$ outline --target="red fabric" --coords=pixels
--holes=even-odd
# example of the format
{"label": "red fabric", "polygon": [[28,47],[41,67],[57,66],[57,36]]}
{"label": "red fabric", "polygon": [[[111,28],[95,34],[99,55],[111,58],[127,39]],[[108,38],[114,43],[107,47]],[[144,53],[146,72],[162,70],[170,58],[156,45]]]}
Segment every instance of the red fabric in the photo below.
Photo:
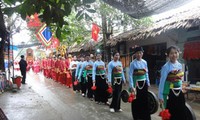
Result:
{"label": "red fabric", "polygon": [[55,79],[58,83],[59,81],[59,71],[56,70],[59,70],[60,62],[60,60],[58,60],[55,62],[56,74],[56,79]]}
{"label": "red fabric", "polygon": [[93,23],[92,26],[92,39],[95,41],[99,40],[98,39],[98,34],[100,30],[100,29],[97,24]]}
{"label": "red fabric", "polygon": [[62,83],[63,85],[64,81],[66,75],[64,73],[63,74],[65,65],[62,59],[61,61],[60,59],[59,64],[59,68],[58,66],[59,71],[59,75],[58,82]]}
{"label": "red fabric", "polygon": [[35,73],[39,73],[40,71],[40,63],[37,59],[37,61],[34,61],[33,66],[33,70]]}
{"label": "red fabric", "polygon": [[45,58],[42,62],[43,70],[43,74],[46,78],[47,74],[47,60]]}
{"label": "red fabric", "polygon": [[69,70],[67,70],[66,77],[66,86],[70,87],[72,84],[72,78],[71,74]]}
{"label": "red fabric", "polygon": [[186,42],[184,45],[184,49],[183,58],[186,60],[196,59],[200,59],[200,51],[199,47],[200,45],[200,41],[196,41],[192,42]]}
{"label": "red fabric", "polygon": [[57,61],[53,60],[52,61],[51,74],[51,78],[54,80],[56,80],[56,76],[55,67],[55,62]]}
{"label": "red fabric", "polygon": [[53,37],[52,39],[52,43],[50,47],[51,48],[58,48],[56,47],[60,46],[60,42],[57,38]]}
{"label": "red fabric", "polygon": [[47,77],[50,78],[51,78],[51,72],[52,62],[53,60],[51,58],[47,60]]}

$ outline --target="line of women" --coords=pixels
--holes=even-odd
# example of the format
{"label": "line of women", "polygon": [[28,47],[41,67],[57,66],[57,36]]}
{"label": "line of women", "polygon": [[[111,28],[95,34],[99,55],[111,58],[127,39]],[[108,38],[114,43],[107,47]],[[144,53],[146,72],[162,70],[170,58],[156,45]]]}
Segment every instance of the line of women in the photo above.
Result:
{"label": "line of women", "polygon": [[[73,58],[73,61],[70,62],[69,69],[72,74],[72,78],[73,90],[76,92],[81,92],[83,97],[87,97],[91,100],[95,100],[96,103],[101,104],[108,104],[108,97],[109,95],[108,88],[112,86],[112,100],[110,106],[110,112],[115,113],[113,112],[118,112],[122,111],[121,106],[121,97],[122,85],[127,83],[124,75],[122,63],[120,61],[120,56],[119,52],[113,52],[113,60],[109,62],[107,70],[105,63],[101,59],[101,54],[99,53],[96,54],[96,61],[94,61],[94,57],[89,55],[85,57],[80,57],[80,61],[77,61],[76,57]],[[166,63],[162,68],[161,73],[160,86],[159,84],[158,96],[160,103],[165,109],[169,109],[171,115],[170,120],[186,120],[187,116],[185,109],[185,101],[184,96],[182,92],[182,76],[183,78],[182,65],[178,61],[179,54],[179,50],[176,46],[172,46],[167,49],[166,55],[167,54],[168,61]],[[135,120],[151,120],[151,116],[149,110],[148,97],[147,93],[150,86],[150,82],[148,72],[148,66],[146,60],[142,59],[144,51],[142,47],[136,47],[134,50],[135,59],[130,63],[129,72],[129,85],[131,93],[135,94],[136,98],[132,103],[131,106],[133,118]]]}

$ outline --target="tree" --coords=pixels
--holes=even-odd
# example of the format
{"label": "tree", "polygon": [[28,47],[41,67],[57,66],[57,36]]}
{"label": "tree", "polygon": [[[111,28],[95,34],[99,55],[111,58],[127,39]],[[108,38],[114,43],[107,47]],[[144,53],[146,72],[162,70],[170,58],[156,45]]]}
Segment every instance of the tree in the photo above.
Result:
{"label": "tree", "polygon": [[[89,12],[94,12],[93,10],[87,9],[91,3],[95,2],[95,0],[4,0],[0,1],[0,27],[3,34],[1,36],[1,41],[0,56],[2,57],[4,56],[3,52],[4,48],[3,48],[6,38],[8,38],[5,25],[3,18],[3,14],[11,15],[12,13],[16,12],[20,14],[23,19],[25,19],[27,15],[28,16],[29,16],[35,13],[39,13],[41,18],[42,22],[44,22],[48,25],[53,27],[54,30],[56,30],[56,36],[59,38],[61,38],[61,30],[64,24],[68,24],[67,21],[64,20],[64,17],[70,15],[72,8],[75,8],[77,10],[82,9],[77,16],[80,20],[83,16],[87,16],[88,18],[88,14],[85,11],[85,10]],[[5,70],[4,65],[4,59],[0,59],[0,69]]]}
{"label": "tree", "polygon": [[105,52],[104,53],[104,60],[108,60],[109,59],[108,54],[110,57],[110,52],[108,48],[106,46],[106,42],[108,38],[109,40],[110,35],[117,33],[121,33],[132,29],[137,29],[145,27],[148,27],[153,24],[152,23],[151,18],[148,17],[140,19],[135,19],[126,14],[125,14],[118,10],[100,1],[99,2],[95,7],[97,8],[96,12],[101,19],[102,19],[101,23],[102,27],[103,39],[103,48]]}
{"label": "tree", "polygon": [[0,70],[5,71],[4,62],[4,49],[6,38],[7,34],[6,36],[7,33],[6,28],[4,22],[2,11],[0,6],[0,22],[1,20],[0,25],[0,38],[1,36],[0,41]]}

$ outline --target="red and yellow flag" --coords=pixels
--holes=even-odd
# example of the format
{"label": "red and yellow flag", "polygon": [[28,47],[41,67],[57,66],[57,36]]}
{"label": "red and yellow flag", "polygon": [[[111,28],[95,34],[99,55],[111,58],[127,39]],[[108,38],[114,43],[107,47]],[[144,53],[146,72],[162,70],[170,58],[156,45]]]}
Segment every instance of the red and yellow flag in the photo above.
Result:
{"label": "red and yellow flag", "polygon": [[92,26],[92,39],[95,41],[99,40],[98,39],[98,34],[100,30],[100,29],[97,24],[93,23]]}

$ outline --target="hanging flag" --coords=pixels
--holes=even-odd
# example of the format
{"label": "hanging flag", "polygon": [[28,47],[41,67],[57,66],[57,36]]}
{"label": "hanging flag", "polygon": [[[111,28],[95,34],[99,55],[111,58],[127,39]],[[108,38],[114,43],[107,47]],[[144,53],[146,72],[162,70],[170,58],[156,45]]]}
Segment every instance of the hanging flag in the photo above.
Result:
{"label": "hanging flag", "polygon": [[98,34],[100,30],[100,29],[97,24],[93,23],[92,26],[92,39],[95,41],[99,40],[98,39]]}
{"label": "hanging flag", "polygon": [[36,35],[37,37],[42,43],[44,45],[47,47],[51,45],[52,33],[49,27],[46,26],[46,24],[43,24],[38,31]]}

